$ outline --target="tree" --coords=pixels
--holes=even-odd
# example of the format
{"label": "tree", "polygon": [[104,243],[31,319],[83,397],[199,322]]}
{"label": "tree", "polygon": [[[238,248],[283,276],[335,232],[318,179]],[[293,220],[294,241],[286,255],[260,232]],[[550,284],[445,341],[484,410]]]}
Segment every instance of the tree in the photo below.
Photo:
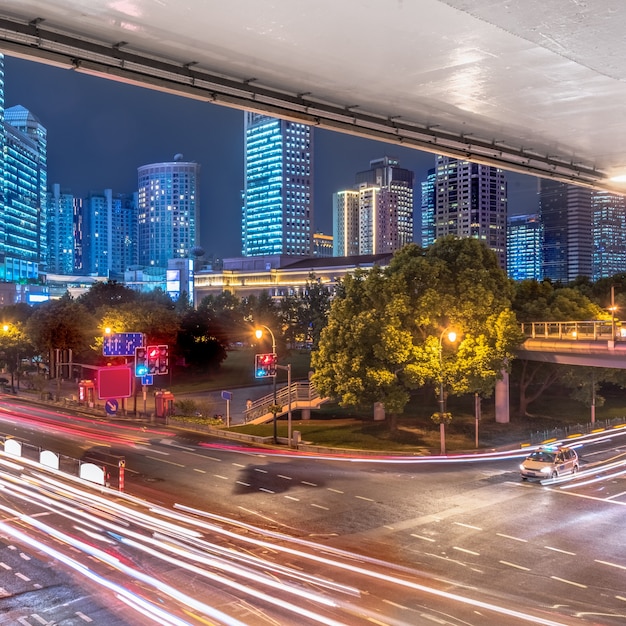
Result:
{"label": "tree", "polygon": [[197,370],[218,369],[227,356],[225,348],[216,336],[212,333],[210,320],[203,312],[190,309],[180,318],[180,326],[177,339],[177,352],[185,359],[185,363]]}
{"label": "tree", "polygon": [[[566,321],[604,319],[610,319],[610,315],[582,292],[588,291],[587,281],[579,281],[584,290],[573,287],[554,286],[550,281],[541,281],[528,280],[517,283],[513,306],[519,320],[525,323],[536,321]],[[518,383],[518,415],[529,416],[529,405],[559,381],[573,388],[577,387],[578,374],[575,367],[523,360],[515,365]],[[602,375],[598,372],[596,382],[602,381]]]}
{"label": "tree", "polygon": [[[404,412],[411,390],[431,383],[437,390],[444,379],[449,394],[489,390],[507,367],[521,338],[515,317],[510,309],[511,285],[492,251],[476,239],[445,237],[426,250],[412,244],[396,253],[386,269],[375,267],[368,272],[360,271],[346,277],[331,306],[328,324],[322,331],[318,348],[312,354],[313,380],[321,393],[338,398],[342,406],[362,406],[382,401],[390,417],[390,427],[395,428],[398,415]],[[461,339],[453,351],[440,345],[443,331],[452,326]]]}

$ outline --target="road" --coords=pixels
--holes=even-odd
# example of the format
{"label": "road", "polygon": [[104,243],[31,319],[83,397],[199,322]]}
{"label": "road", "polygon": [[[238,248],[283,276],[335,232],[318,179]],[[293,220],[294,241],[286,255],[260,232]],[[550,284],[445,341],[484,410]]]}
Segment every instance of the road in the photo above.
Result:
{"label": "road", "polygon": [[[281,533],[278,542],[300,542],[307,552],[330,551],[333,564],[287,559],[296,571],[314,573],[325,581],[340,581],[358,590],[358,597],[343,614],[336,607],[326,616],[347,624],[374,619],[386,624],[477,624],[550,623],[620,624],[626,619],[626,552],[620,537],[626,497],[620,466],[611,471],[605,463],[613,457],[622,461],[622,436],[580,449],[583,471],[575,482],[548,485],[520,482],[517,467],[520,459],[510,458],[469,462],[463,459],[441,462],[412,459],[403,462],[324,458],[236,446],[193,434],[68,419],[48,411],[3,402],[1,430],[37,444],[43,443],[76,458],[97,447],[126,456],[127,491],[168,509],[190,507],[185,512],[195,518],[208,512],[225,516],[227,526],[247,523],[246,534],[255,534],[255,545],[236,547],[284,566],[285,556],[275,548],[276,537],[265,533]],[[338,568],[336,560],[359,563],[365,571],[380,571],[382,578]],[[259,601],[247,601],[271,618],[273,609]],[[517,611],[517,616],[504,619],[501,611]],[[279,623],[298,623],[282,613]],[[592,471],[596,462],[605,462],[600,472]],[[266,623],[247,616],[243,623]],[[437,595],[444,592],[454,593],[454,598]],[[397,582],[410,580],[411,588]]]}

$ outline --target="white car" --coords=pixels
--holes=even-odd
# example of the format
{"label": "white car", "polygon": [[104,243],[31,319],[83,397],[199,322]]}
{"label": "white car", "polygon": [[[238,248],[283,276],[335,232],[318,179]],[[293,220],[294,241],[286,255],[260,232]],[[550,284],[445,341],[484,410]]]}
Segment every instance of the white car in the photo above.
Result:
{"label": "white car", "polygon": [[542,446],[529,455],[520,466],[520,471],[522,479],[535,478],[540,479],[555,478],[564,474],[571,473],[577,473],[579,469],[579,462],[577,453],[574,449],[566,447],[554,446]]}

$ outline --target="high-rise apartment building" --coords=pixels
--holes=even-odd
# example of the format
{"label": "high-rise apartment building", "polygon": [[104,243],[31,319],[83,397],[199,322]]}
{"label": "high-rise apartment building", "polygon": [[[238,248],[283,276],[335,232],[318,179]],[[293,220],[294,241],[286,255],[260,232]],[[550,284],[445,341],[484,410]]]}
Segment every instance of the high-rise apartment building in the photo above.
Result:
{"label": "high-rise apartment building", "polygon": [[313,256],[323,258],[328,258],[333,256],[333,238],[331,235],[327,235],[321,232],[317,232],[313,234]]}
{"label": "high-rise apartment building", "polygon": [[529,214],[512,216],[508,218],[507,240],[507,275],[515,281],[528,280],[542,280],[542,263],[543,229],[539,214]]}
{"label": "high-rise apartment building", "polygon": [[592,279],[595,281],[602,278],[607,278],[626,271],[626,199],[623,195],[619,195],[603,191],[592,191],[593,228],[593,262]]}
{"label": "high-rise apartment building", "polygon": [[540,215],[544,231],[543,260],[543,277],[553,281],[566,284],[580,276],[591,277],[593,260],[593,215],[590,189],[548,179],[541,179],[539,185]]}
{"label": "high-rise apartment building", "polygon": [[438,155],[436,164],[435,189],[434,240],[450,234],[459,237],[473,237],[482,241],[496,253],[501,267],[506,269],[507,187],[504,172],[499,168],[475,163],[450,157]]}
{"label": "high-rise apartment building", "polygon": [[[37,282],[45,266],[47,253],[45,208],[47,176],[46,130],[35,116],[20,105],[4,110],[4,123],[0,124],[1,171],[0,226],[0,281],[13,282]],[[0,79],[0,114],[3,110],[3,81]]]}
{"label": "high-rise apartment building", "polygon": [[389,253],[400,249],[413,240],[413,195],[414,173],[399,166],[398,160],[390,157],[370,161],[370,169],[356,173],[356,186],[351,190],[344,190],[333,194],[333,231],[335,256],[345,256]]}
{"label": "high-rise apartment building", "polygon": [[84,252],[87,273],[102,276],[120,275],[138,262],[137,235],[138,228],[136,195],[122,194],[113,194],[112,189],[106,189],[101,193],[91,192],[84,201],[84,209],[85,229],[88,234]]}
{"label": "high-rise apartment building", "polygon": [[192,249],[197,245],[196,234],[199,229],[199,177],[200,167],[199,163],[183,161],[183,155],[177,154],[171,162],[156,163],[138,167],[138,263],[145,267],[153,266],[167,268],[169,259],[190,257]]}
{"label": "high-rise apartment building", "polygon": [[49,273],[70,275],[75,272],[76,227],[75,220],[75,198],[71,192],[61,189],[60,184],[54,183],[46,196],[47,246],[47,269]]}
{"label": "high-rise apartment building", "polygon": [[258,113],[245,112],[244,124],[245,140],[245,188],[243,194],[242,235],[242,255],[247,256],[280,255],[295,256],[311,256],[313,252],[313,213],[314,209],[313,190],[313,133],[311,127],[300,123],[282,120]]}

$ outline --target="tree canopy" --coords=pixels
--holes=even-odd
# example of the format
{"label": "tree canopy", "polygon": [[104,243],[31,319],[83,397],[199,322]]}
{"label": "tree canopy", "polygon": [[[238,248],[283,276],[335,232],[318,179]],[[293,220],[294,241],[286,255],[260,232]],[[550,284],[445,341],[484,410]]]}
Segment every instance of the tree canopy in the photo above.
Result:
{"label": "tree canopy", "polygon": [[[396,416],[404,411],[412,389],[429,384],[436,388],[445,380],[446,389],[453,394],[471,392],[490,393],[497,379],[513,357],[515,348],[522,338],[510,304],[513,293],[512,284],[498,265],[496,255],[480,241],[470,238],[461,239],[451,236],[440,239],[426,251],[413,243],[395,254],[388,267],[362,271],[346,277],[331,307],[327,326],[322,331],[318,348],[312,354],[313,380],[321,393],[335,397],[345,406],[362,406],[381,401],[391,417],[390,425],[394,427]],[[447,330],[454,330],[459,339],[453,346],[443,340]]]}

